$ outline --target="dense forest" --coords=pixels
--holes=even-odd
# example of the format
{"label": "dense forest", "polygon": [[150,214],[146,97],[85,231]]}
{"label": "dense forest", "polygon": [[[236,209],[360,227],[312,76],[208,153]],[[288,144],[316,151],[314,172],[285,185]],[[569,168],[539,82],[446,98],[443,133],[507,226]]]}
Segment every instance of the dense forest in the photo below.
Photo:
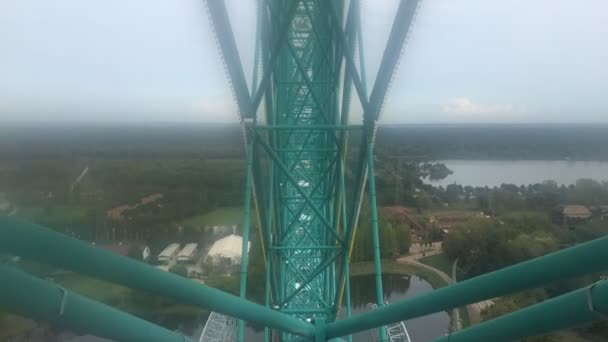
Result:
{"label": "dense forest", "polygon": [[[381,125],[377,135],[376,151],[389,156],[399,156],[411,160],[468,159],[526,159],[549,160],[608,160],[608,125],[583,125],[537,124],[503,125]],[[20,158],[35,155],[49,157],[72,155],[106,157],[144,158],[153,156],[180,157],[204,156],[217,158],[242,157],[243,151],[240,125],[234,124],[193,124],[85,125],[64,125],[58,124],[39,127],[23,124],[0,126],[0,160]],[[350,137],[356,143],[358,136],[355,129]]]}
{"label": "dense forest", "polygon": [[604,147],[608,145],[608,125],[569,125],[549,124],[525,125],[418,125],[382,126],[379,130],[377,144],[379,151],[387,150],[390,154],[408,157],[412,159],[480,159],[494,160],[498,159],[575,160],[608,160],[608,150]]}

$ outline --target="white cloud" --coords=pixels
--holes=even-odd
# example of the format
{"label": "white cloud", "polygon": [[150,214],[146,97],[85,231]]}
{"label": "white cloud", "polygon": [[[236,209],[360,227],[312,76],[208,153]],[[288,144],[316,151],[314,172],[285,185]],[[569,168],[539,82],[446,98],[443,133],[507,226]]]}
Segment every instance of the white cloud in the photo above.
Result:
{"label": "white cloud", "polygon": [[446,104],[442,106],[443,112],[449,114],[466,115],[489,114],[521,114],[524,112],[523,108],[518,108],[511,104],[485,104],[477,102],[465,97],[459,97],[451,100]]}

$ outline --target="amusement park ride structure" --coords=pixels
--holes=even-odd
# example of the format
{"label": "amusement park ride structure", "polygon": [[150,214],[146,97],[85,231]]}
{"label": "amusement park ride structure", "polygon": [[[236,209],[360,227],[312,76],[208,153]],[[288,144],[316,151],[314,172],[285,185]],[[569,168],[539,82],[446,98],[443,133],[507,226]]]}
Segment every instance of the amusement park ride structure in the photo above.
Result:
{"label": "amusement park ride structure", "polygon": [[[403,321],[575,276],[603,271],[608,268],[608,238],[599,239],[407,299],[386,305],[382,285],[373,154],[377,122],[420,0],[403,0],[399,3],[377,75],[369,93],[365,67],[359,0],[258,0],[254,67],[251,86],[247,83],[224,0],[207,0],[207,7],[240,115],[247,158],[243,228],[243,248],[240,276],[240,297],[235,296],[111,253],[37,225],[8,218],[0,218],[0,251],[168,297],[214,311],[200,341],[220,341],[233,339],[230,326],[235,326],[237,341],[243,341],[245,321],[264,326],[265,341],[320,341],[349,339],[352,333],[378,328],[380,341],[397,341],[407,335]],[[188,338],[4,265],[0,267],[0,309],[67,328],[119,341],[184,341]],[[600,281],[594,285],[460,331],[455,331],[437,341],[506,341],[540,334],[600,319],[608,310],[608,285]],[[377,309],[352,317],[350,308],[349,259],[357,226],[372,230]],[[258,230],[266,268],[264,305],[247,301],[248,244],[251,226]],[[351,124],[350,110],[352,96],[364,110],[361,124]],[[357,222],[365,195],[369,204],[371,222]],[[344,305],[347,317],[338,321],[338,310]],[[354,132],[359,138],[349,144],[349,134]]]}

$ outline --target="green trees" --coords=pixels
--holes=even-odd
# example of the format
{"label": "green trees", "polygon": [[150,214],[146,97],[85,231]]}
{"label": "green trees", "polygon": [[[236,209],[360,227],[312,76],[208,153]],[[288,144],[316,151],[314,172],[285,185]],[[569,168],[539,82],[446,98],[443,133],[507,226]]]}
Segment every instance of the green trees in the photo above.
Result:
{"label": "green trees", "polygon": [[542,232],[535,232],[531,234],[520,234],[508,242],[508,246],[511,258],[510,262],[515,263],[522,262],[532,258],[538,257],[558,249],[558,242],[556,238],[549,233],[540,231]]}
{"label": "green trees", "polygon": [[381,247],[380,252],[382,258],[390,258],[398,252],[398,241],[396,233],[394,228],[391,223],[384,220],[383,225],[379,227],[380,229],[380,245]]}
{"label": "green trees", "polygon": [[508,265],[510,260],[509,250],[507,244],[507,235],[505,230],[488,220],[480,220],[459,229],[452,229],[443,246],[445,252],[452,261],[459,257],[460,264],[467,275],[473,276],[485,273]]}
{"label": "green trees", "polygon": [[[580,179],[574,184],[569,186],[559,185],[554,180],[547,180],[540,183],[518,186],[514,184],[502,184],[493,188],[483,187],[462,186],[457,184],[450,184],[445,187],[433,187],[425,185],[417,192],[410,195],[415,199],[414,204],[422,208],[426,206],[447,203],[451,206],[456,205],[472,206],[480,210],[490,210],[499,214],[507,213],[511,211],[527,211],[531,210],[544,211],[552,210],[561,204],[580,204],[590,206],[604,205],[608,203],[608,182],[600,182],[590,179]],[[429,199],[424,197],[429,195]]]}
{"label": "green trees", "polygon": [[[410,230],[408,225],[402,222],[389,222],[381,210],[378,216],[381,258],[391,258],[396,254],[403,254],[408,252],[411,243]],[[368,213],[368,205],[366,202],[362,208],[362,212],[357,229],[351,260],[355,262],[360,261],[369,261],[373,260],[373,248],[370,221]]]}
{"label": "green trees", "polygon": [[402,222],[395,225],[394,227],[396,234],[397,244],[398,250],[400,254],[407,254],[409,250],[411,243],[411,236],[410,227],[405,223]]}
{"label": "green trees", "polygon": [[355,262],[362,261],[368,261],[373,260],[372,236],[369,218],[361,216],[359,220],[356,230],[355,239],[351,256],[351,261]]}
{"label": "green trees", "polygon": [[443,248],[447,256],[453,260],[459,257],[459,263],[467,275],[470,277],[482,274],[555,251],[558,247],[559,243],[556,237],[545,230],[543,226],[537,226],[530,224],[531,218],[523,216],[519,218],[513,217],[503,223],[490,219],[480,219],[469,224],[465,227],[458,227],[451,230],[443,244]]}
{"label": "green trees", "polygon": [[424,182],[426,180],[440,180],[452,173],[444,164],[415,161],[408,160],[407,158],[399,156],[389,155],[386,150],[379,149],[378,152],[378,162],[376,165],[376,174],[378,202],[379,205],[397,205],[420,206],[427,208],[432,205],[432,199],[430,195],[422,199],[423,203],[418,203],[418,191],[428,192],[432,187]]}
{"label": "green trees", "polygon": [[483,312],[483,319],[486,321],[517,310],[523,307],[525,307],[547,299],[546,291],[542,288],[534,289],[528,290],[515,294],[502,297],[494,301],[494,305],[491,306]]}
{"label": "green trees", "polygon": [[414,202],[416,207],[420,209],[428,209],[432,207],[433,203],[431,195],[427,192],[426,191],[422,191],[414,195],[415,200]]}
{"label": "green trees", "polygon": [[588,222],[576,226],[572,233],[576,242],[580,243],[588,241],[604,236],[608,234],[608,222]]}
{"label": "green trees", "polygon": [[608,200],[608,186],[607,182],[601,183],[591,179],[580,179],[576,181],[575,187],[570,195],[572,201],[582,204],[586,205],[601,204]]}

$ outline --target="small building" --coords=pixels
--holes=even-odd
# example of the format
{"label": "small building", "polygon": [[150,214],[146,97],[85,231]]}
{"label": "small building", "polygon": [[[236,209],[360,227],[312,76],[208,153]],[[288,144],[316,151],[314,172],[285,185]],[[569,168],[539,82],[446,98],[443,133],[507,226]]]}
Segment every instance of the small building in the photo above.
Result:
{"label": "small building", "polygon": [[147,260],[149,257],[151,253],[150,248],[147,246],[146,245],[142,251],[142,260]]}
{"label": "small building", "polygon": [[591,211],[586,207],[582,205],[562,205],[562,211],[563,223],[573,223],[588,220],[592,215]]}
{"label": "small building", "polygon": [[597,205],[599,206],[591,207],[590,209],[593,215],[593,219],[597,221],[603,222],[608,221],[608,205]]}
{"label": "small building", "polygon": [[600,213],[599,211],[600,220],[603,221],[608,221],[608,205],[600,205],[599,208]]}
{"label": "small building", "polygon": [[193,261],[197,252],[198,244],[196,243],[189,243],[177,254],[176,261],[179,262],[189,262]]}
{"label": "small building", "polygon": [[[242,250],[242,243],[243,245],[242,237],[234,234],[232,234],[225,237],[214,242],[207,255],[207,258],[210,258],[212,262],[217,262],[222,259],[230,259],[232,264],[239,264],[241,260]],[[248,241],[248,252],[250,247],[251,243]]]}
{"label": "small building", "polygon": [[168,245],[158,256],[157,258],[159,262],[170,262],[177,254],[179,252],[180,244],[176,243],[171,243],[173,244]]}

